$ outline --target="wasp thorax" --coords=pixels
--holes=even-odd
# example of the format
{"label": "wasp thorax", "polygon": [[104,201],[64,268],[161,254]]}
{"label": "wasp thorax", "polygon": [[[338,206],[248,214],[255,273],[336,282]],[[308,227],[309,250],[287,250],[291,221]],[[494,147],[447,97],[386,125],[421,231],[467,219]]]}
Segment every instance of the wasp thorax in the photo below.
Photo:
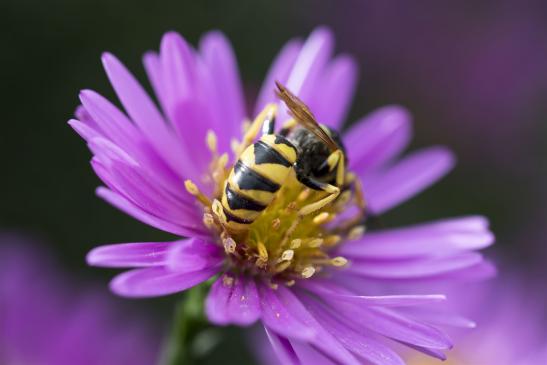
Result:
{"label": "wasp thorax", "polygon": [[[330,183],[313,180],[313,176],[300,176],[295,164],[306,159],[302,154],[311,149],[301,137],[297,143],[282,134],[274,134],[272,124],[277,110],[275,105],[268,105],[253,123],[246,123],[242,141],[232,141],[233,163],[228,163],[228,154],[218,155],[216,137],[212,131],[207,134],[207,143],[212,154],[209,173],[204,182],[214,184],[213,193],[209,196],[202,194],[194,183],[187,181],[186,188],[201,204],[204,211],[203,222],[226,252],[226,269],[262,277],[274,286],[279,284],[292,285],[299,279],[306,279],[324,272],[326,267],[343,267],[349,264],[346,259],[335,254],[335,247],[343,240],[354,239],[363,234],[363,200],[354,175],[344,170],[345,154],[339,150],[329,154],[329,149],[318,146],[319,140],[312,141],[317,145],[313,149],[322,151],[323,161],[333,176],[337,176],[336,183]],[[286,123],[284,129],[296,124],[293,120]],[[256,140],[257,135],[261,129],[266,132]],[[323,162],[313,160],[318,166]]]}

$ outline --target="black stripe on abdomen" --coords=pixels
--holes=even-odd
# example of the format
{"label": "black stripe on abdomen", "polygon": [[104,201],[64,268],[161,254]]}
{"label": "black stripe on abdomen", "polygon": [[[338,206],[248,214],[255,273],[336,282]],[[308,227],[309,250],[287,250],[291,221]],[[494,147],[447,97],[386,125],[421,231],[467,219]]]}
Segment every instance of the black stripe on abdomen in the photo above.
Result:
{"label": "black stripe on abdomen", "polygon": [[227,201],[230,209],[235,210],[242,209],[252,211],[256,211],[260,212],[266,208],[266,206],[259,203],[249,198],[238,193],[230,188],[229,184],[226,184],[225,192]]}
{"label": "black stripe on abdomen", "polygon": [[261,141],[259,141],[254,144],[254,148],[255,164],[264,164],[266,163],[277,164],[287,167],[291,167],[291,163],[281,154],[273,148],[267,144]]}
{"label": "black stripe on abdomen", "polygon": [[244,219],[236,216],[231,213],[225,208],[223,206],[223,211],[226,217],[227,221],[231,221],[242,224],[250,224],[254,222],[251,220]]}
{"label": "black stripe on abdomen", "polygon": [[239,160],[238,160],[234,167],[234,182],[238,185],[241,190],[257,190],[269,192],[274,193],[278,191],[281,186],[256,172]]}

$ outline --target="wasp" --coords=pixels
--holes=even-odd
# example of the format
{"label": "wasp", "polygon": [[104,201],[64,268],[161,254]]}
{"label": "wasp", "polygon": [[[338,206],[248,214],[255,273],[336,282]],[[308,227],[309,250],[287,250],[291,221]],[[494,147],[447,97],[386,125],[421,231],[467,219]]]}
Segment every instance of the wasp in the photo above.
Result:
{"label": "wasp", "polygon": [[[325,192],[326,195],[313,202],[301,207],[297,212],[300,217],[316,212],[334,201],[339,195],[344,186],[346,174],[345,167],[347,162],[344,147],[337,132],[325,126],[320,125],[308,107],[282,84],[276,81],[278,97],[284,102],[293,118],[287,122],[279,133],[275,134],[275,118],[277,108],[275,104],[268,105],[255,119],[244,136],[239,155],[225,182],[221,200],[213,209],[221,218],[226,229],[231,232],[240,232],[248,230],[249,226],[257,219],[273,200],[276,194],[286,181],[290,172],[294,171],[299,182],[312,190]],[[262,136],[253,143],[262,128]]]}

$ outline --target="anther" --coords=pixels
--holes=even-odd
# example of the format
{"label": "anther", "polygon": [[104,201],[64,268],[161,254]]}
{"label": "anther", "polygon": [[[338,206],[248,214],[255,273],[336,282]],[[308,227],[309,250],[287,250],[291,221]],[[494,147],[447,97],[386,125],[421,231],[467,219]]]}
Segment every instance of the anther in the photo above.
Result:
{"label": "anther", "polygon": [[225,251],[227,254],[231,254],[235,253],[236,249],[237,246],[235,241],[230,237],[227,238],[223,240],[223,244]]}
{"label": "anther", "polygon": [[333,266],[340,267],[345,266],[348,262],[348,260],[346,258],[339,256],[330,260],[330,262]]}
{"label": "anther", "polygon": [[302,277],[306,279],[312,277],[316,271],[314,267],[310,266],[309,266],[305,268],[304,268],[301,273]]}
{"label": "anther", "polygon": [[224,169],[226,165],[228,162],[228,154],[226,153],[224,153],[219,157],[218,162],[217,168],[222,169]]}
{"label": "anther", "polygon": [[327,212],[322,212],[314,217],[313,219],[313,223],[317,225],[320,225],[328,221],[330,217],[330,214]]}
{"label": "anther", "polygon": [[281,220],[278,218],[274,218],[276,219],[272,220],[272,229],[277,230],[278,230],[281,224]]}
{"label": "anther", "polygon": [[186,190],[192,195],[196,197],[203,205],[207,206],[211,206],[211,201],[205,196],[191,180],[187,180],[184,182]]}
{"label": "anther", "polygon": [[229,287],[233,286],[234,282],[234,278],[230,276],[226,275],[224,275],[222,279],[222,282],[224,286]]}
{"label": "anther", "polygon": [[324,240],[324,244],[328,246],[332,246],[335,245],[341,241],[341,237],[338,235],[328,235]]}
{"label": "anther", "polygon": [[351,197],[351,193],[348,189],[347,191],[342,192],[335,202],[336,206],[341,208],[342,207],[344,206],[350,201]]}
{"label": "anther", "polygon": [[350,240],[355,240],[361,238],[365,232],[365,226],[361,225],[353,228],[352,228],[348,234],[347,238]]}
{"label": "anther", "polygon": [[251,121],[249,120],[244,120],[242,124],[241,125],[241,130],[243,134],[249,129],[251,125]]}
{"label": "anther", "polygon": [[259,257],[262,261],[267,262],[268,258],[268,252],[263,242],[258,242],[257,246]]}
{"label": "anther", "polygon": [[209,213],[204,213],[203,218],[203,222],[206,227],[210,229],[214,228],[215,227],[215,223],[213,215]]}
{"label": "anther", "polygon": [[293,259],[294,255],[294,251],[292,250],[286,250],[282,253],[281,258],[281,260],[284,261],[289,261]]}
{"label": "anther", "polygon": [[288,287],[291,287],[295,285],[296,281],[295,283],[295,280],[290,280],[288,281],[284,284]]}
{"label": "anther", "polygon": [[275,266],[274,271],[276,274],[284,271],[291,266],[291,261],[283,261]]}
{"label": "anther", "polygon": [[239,148],[240,144],[238,140],[234,138],[232,138],[230,142],[230,146],[233,153],[236,154],[239,150]]}
{"label": "anther", "polygon": [[286,208],[288,212],[292,211],[295,211],[297,207],[296,202],[292,201],[294,202],[290,202],[287,206]]}
{"label": "anther", "polygon": [[315,248],[319,247],[324,243],[324,239],[320,238],[315,238],[308,242],[307,245],[308,247]]}
{"label": "anther", "polygon": [[305,201],[310,195],[311,193],[310,189],[305,189],[298,195],[297,200],[301,201]]}
{"label": "anther", "polygon": [[300,247],[302,243],[302,240],[300,239],[294,239],[290,242],[290,246],[288,246],[292,249],[296,249]]}
{"label": "anther", "polygon": [[206,137],[206,142],[209,149],[213,154],[213,155],[216,154],[217,150],[217,137],[214,131],[208,129]]}
{"label": "anther", "polygon": [[221,223],[221,224],[225,224],[226,222],[226,217],[224,213],[222,205],[219,200],[215,199],[212,204],[212,209],[213,213],[217,216]]}

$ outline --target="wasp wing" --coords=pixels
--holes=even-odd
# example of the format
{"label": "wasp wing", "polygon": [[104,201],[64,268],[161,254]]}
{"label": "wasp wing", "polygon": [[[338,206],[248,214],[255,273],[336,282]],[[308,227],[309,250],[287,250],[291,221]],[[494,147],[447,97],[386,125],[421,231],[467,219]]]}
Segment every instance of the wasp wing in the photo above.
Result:
{"label": "wasp wing", "polygon": [[286,105],[297,122],[301,124],[325,143],[329,148],[332,151],[339,149],[337,143],[323,130],[310,110],[300,99],[280,83],[276,80],[277,94]]}

